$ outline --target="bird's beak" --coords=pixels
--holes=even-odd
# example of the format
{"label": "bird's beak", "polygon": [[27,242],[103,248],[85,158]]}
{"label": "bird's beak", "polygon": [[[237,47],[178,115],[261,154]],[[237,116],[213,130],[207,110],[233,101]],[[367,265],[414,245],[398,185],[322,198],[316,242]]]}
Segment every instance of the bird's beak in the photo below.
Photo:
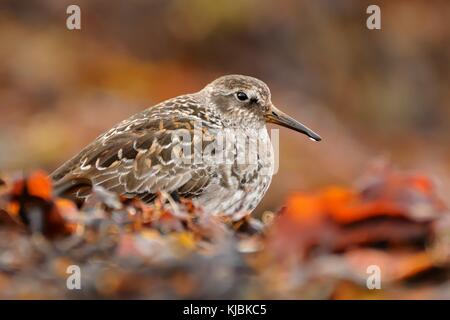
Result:
{"label": "bird's beak", "polygon": [[266,122],[280,125],[291,129],[306,135],[311,139],[315,141],[320,141],[323,139],[319,135],[307,127],[281,111],[271,104],[271,108],[265,116]]}

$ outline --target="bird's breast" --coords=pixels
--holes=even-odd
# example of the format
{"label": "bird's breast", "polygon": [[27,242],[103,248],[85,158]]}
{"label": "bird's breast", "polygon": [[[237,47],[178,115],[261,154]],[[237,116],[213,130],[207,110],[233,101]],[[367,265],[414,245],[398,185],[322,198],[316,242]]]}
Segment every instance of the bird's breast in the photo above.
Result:
{"label": "bird's breast", "polygon": [[[200,198],[201,202],[212,212],[233,213],[247,211],[252,211],[259,203],[269,187],[272,177],[274,169],[274,154],[272,145],[267,131],[264,127],[263,129],[220,130],[223,132],[215,132],[215,142],[223,148],[218,148],[215,160],[210,159],[211,163],[216,169],[214,170],[217,174],[216,178]],[[216,142],[223,138],[223,142],[218,143]]]}

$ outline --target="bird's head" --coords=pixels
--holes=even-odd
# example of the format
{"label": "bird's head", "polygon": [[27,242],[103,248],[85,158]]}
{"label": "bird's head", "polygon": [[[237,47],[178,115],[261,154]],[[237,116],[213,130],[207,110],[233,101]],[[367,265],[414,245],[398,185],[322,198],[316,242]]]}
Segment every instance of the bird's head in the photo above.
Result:
{"label": "bird's head", "polygon": [[271,123],[283,126],[304,134],[313,140],[320,141],[321,137],[313,131],[293,118],[276,108],[271,101],[271,94],[267,85],[262,81],[252,77],[240,75],[226,75],[215,80],[206,86],[203,90],[206,94],[211,104],[221,112],[230,122],[234,121],[241,124],[262,123]]}

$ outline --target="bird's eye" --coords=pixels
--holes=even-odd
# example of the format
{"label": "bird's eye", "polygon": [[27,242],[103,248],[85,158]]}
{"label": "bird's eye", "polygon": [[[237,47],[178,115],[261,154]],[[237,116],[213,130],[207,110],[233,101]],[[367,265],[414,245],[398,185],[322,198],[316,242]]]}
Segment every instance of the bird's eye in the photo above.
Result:
{"label": "bird's eye", "polygon": [[236,95],[237,99],[241,101],[245,101],[249,99],[248,98],[247,94],[243,93],[245,92],[240,91],[236,93]]}

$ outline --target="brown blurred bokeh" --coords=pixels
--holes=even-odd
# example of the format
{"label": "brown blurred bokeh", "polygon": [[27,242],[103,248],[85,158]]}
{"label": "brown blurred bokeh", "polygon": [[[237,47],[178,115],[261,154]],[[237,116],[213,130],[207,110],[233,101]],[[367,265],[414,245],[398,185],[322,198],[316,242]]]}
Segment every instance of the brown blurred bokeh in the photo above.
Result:
{"label": "brown blurred bokeh", "polygon": [[[418,171],[435,178],[444,197],[450,192],[450,89],[450,1],[303,1],[293,0],[271,1],[248,0],[236,1],[182,0],[76,1],[82,12],[82,31],[66,30],[66,7],[74,1],[40,0],[25,1],[3,0],[0,4],[0,171],[41,168],[51,171],[101,133],[128,116],[160,101],[184,93],[196,91],[218,76],[234,72],[255,76],[269,84],[275,104],[319,132],[325,141],[314,144],[303,136],[283,129],[280,133],[281,148],[280,169],[259,211],[278,208],[290,191],[314,188],[322,185],[352,181],[374,159],[386,158],[400,168]],[[366,8],[370,3],[381,6],[382,30],[366,29]]]}

